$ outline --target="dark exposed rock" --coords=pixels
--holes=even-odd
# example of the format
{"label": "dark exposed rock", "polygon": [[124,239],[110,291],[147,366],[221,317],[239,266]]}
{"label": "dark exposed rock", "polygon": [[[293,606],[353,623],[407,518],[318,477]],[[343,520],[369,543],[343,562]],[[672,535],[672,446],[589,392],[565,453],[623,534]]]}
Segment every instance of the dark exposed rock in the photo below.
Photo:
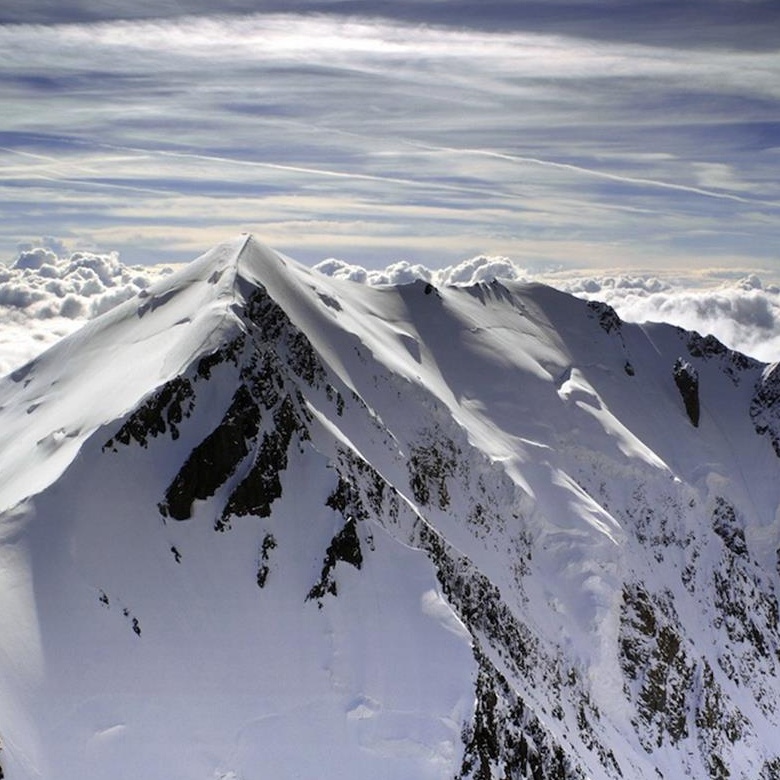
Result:
{"label": "dark exposed rock", "polygon": [[318,291],[317,294],[320,300],[327,306],[337,311],[341,311],[342,307],[341,303],[334,297],[324,293]]}
{"label": "dark exposed rock", "polygon": [[335,565],[335,561],[343,561],[358,569],[362,566],[363,559],[359,540],[356,530],[356,520],[350,519],[336,536],[329,547],[327,553],[328,561],[332,558]]}
{"label": "dark exposed rock", "polygon": [[456,780],[490,780],[494,778],[531,778],[535,780],[581,780],[586,775],[566,754],[562,747],[490,662],[477,644],[474,651],[478,665],[475,712],[471,723],[465,729],[463,735],[465,750],[461,768]]}
{"label": "dark exposed rock", "polygon": [[180,434],[179,427],[183,420],[191,416],[195,408],[196,399],[195,384],[200,380],[211,378],[212,369],[218,365],[228,362],[238,365],[238,357],[244,345],[244,337],[241,335],[217,350],[201,358],[198,362],[194,374],[176,377],[159,388],[138,407],[125,422],[113,438],[109,439],[102,449],[115,451],[118,444],[128,445],[133,441],[146,448],[150,439],[168,433],[173,440],[178,439]]}
{"label": "dark exposed rock", "polygon": [[[345,521],[343,528],[332,540],[326,552],[320,578],[307,595],[307,600],[320,599],[327,593],[337,596],[337,585],[331,573],[339,560],[350,564],[360,570],[364,561],[357,530],[357,522],[368,517],[359,492],[351,481],[339,474],[338,485],[326,500],[326,505],[341,514]],[[369,545],[373,544],[369,538]]]}
{"label": "dark exposed rock", "polygon": [[688,349],[691,356],[696,357],[707,357],[718,356],[723,357],[729,353],[729,349],[713,335],[709,335],[703,336],[696,332],[690,332],[688,339]]}
{"label": "dark exposed rock", "polygon": [[326,501],[326,505],[331,508],[342,513],[342,515],[346,513],[347,509],[354,501],[355,491],[351,483],[340,475],[337,488],[330,494]]}
{"label": "dark exposed rock", "polygon": [[499,589],[465,558],[456,554],[429,526],[425,525],[420,528],[420,542],[436,566],[437,577],[448,600],[465,624],[473,631],[482,634],[495,646],[500,646],[507,661],[521,677],[531,672],[533,664],[539,660],[539,643],[531,630],[515,617],[502,598]]}
{"label": "dark exposed rock", "polygon": [[217,366],[229,362],[237,366],[239,356],[244,348],[245,342],[245,336],[242,334],[226,344],[220,349],[215,351],[210,354],[203,357],[199,360],[196,371],[198,377],[205,379],[210,379],[213,368]]}
{"label": "dark exposed rock", "polygon": [[622,325],[622,321],[615,311],[613,307],[603,302],[597,301],[588,301],[587,305],[589,309],[596,317],[601,328],[607,333],[620,332]]}
{"label": "dark exposed rock", "polygon": [[694,331],[689,334],[688,341],[688,348],[689,352],[692,357],[706,358],[715,356],[729,359],[735,369],[745,370],[757,364],[755,360],[728,348],[713,335],[709,334],[704,336]]}
{"label": "dark exposed rock", "polygon": [[748,369],[757,367],[759,363],[755,360],[728,348],[712,335],[703,336],[695,331],[687,334],[687,347],[691,357],[703,359],[717,359],[722,370],[731,380],[735,385],[739,385],[742,373]]}
{"label": "dark exposed rock", "polygon": [[734,508],[721,497],[717,497],[712,517],[714,530],[723,541],[727,548],[736,555],[741,556],[747,555],[747,547],[743,528],[739,525]]}
{"label": "dark exposed rock", "polygon": [[37,358],[36,358],[11,372],[9,376],[13,382],[18,383],[25,380],[25,388],[31,379],[27,378],[36,366],[38,362]]}
{"label": "dark exposed rock", "polygon": [[[419,542],[434,563],[442,590],[450,604],[473,636],[485,641],[515,679],[550,687],[564,700],[578,703],[577,729],[583,746],[595,755],[609,776],[619,778],[622,773],[613,753],[601,740],[598,733],[598,712],[590,701],[575,670],[562,668],[562,659],[548,656],[534,633],[513,614],[497,587],[468,560],[456,551],[426,523],[419,526]],[[476,693],[476,709],[473,721],[464,731],[465,754],[459,778],[577,778],[585,776],[565,746],[552,735],[538,717],[538,710],[527,706],[520,695],[508,684],[507,679],[481,651],[477,641],[474,651],[479,665]],[[553,716],[563,720],[564,714],[560,706]]]}
{"label": "dark exposed rock", "polygon": [[[462,732],[465,750],[459,778],[473,780],[583,778],[597,758],[609,778],[624,775],[605,737],[609,722],[589,696],[587,676],[555,656],[516,600],[509,598],[470,560],[448,545],[426,522],[425,511],[464,508],[460,520],[487,545],[505,541],[493,531],[521,514],[501,515],[490,502],[492,484],[476,493],[476,478],[453,483],[464,474],[460,449],[435,423],[398,448],[408,449],[409,488],[398,485],[404,496],[371,465],[349,449],[338,450],[338,484],[325,503],[345,521],[326,549],[319,580],[307,593],[307,601],[338,594],[339,561],[361,570],[366,550],[373,549],[366,520],[384,522],[419,512],[409,536],[429,554],[445,597],[471,633],[477,666],[474,717]],[[220,425],[196,447],[166,492],[161,510],[180,520],[191,516],[193,501],[218,495],[227,498],[214,528],[227,530],[234,516],[268,517],[282,492],[281,474],[288,466],[289,448],[296,440],[302,448],[312,418],[298,389],[302,387],[314,409],[326,398],[340,417],[345,412],[344,385],[328,374],[311,343],[261,287],[240,314],[248,331],[229,345],[199,361],[187,393],[172,388],[148,401],[147,419],[128,420],[115,438],[122,443],[141,442],[167,431],[175,439],[193,404],[192,383],[212,379],[216,365],[232,361],[242,383]],[[719,684],[727,674],[735,685],[749,686],[750,664],[724,655],[720,668],[699,655],[675,613],[672,592],[652,593],[639,581],[624,589],[619,638],[620,666],[639,741],[649,753],[679,744],[698,750],[711,778],[728,777],[730,763],[722,743],[743,740],[748,725]],[[714,573],[716,624],[748,656],[777,654],[777,602],[766,582],[751,577],[744,531],[735,508],[717,498],[711,526],[724,545],[722,568]],[[690,596],[705,591],[698,550],[680,522],[686,500],[636,490],[625,507],[609,507],[661,564],[664,554],[680,562],[677,571]],[[766,381],[757,387],[750,413],[759,434],[769,433],[780,457],[773,406],[780,395],[780,378],[774,391]],[[687,342],[690,355],[698,360],[717,358],[729,374],[752,364],[714,339],[692,334]],[[697,371],[681,358],[675,363],[674,378],[693,426],[699,426],[699,383]],[[263,589],[275,575],[271,559],[278,542],[268,531],[257,549],[256,583]],[[607,304],[587,304],[603,331],[620,336],[622,322]],[[529,573],[533,538],[529,535],[516,565],[522,576]],[[359,396],[352,390],[348,413],[371,414]],[[780,760],[764,764],[760,780],[780,777]],[[705,544],[720,548],[704,518]],[[636,374],[625,349],[621,361],[628,377]],[[606,507],[606,498],[590,485],[585,489]],[[125,610],[134,632],[140,637],[140,623]],[[507,577],[499,582],[505,591],[515,586]],[[544,699],[550,689],[560,697],[552,703]],[[543,692],[538,699],[527,693],[535,688]],[[749,615],[754,602],[759,617]],[[410,488],[417,505],[408,502]],[[674,586],[685,597],[679,579]],[[178,549],[169,549],[179,563]]]}
{"label": "dark exposed rock", "polygon": [[164,305],[174,298],[180,292],[180,288],[173,288],[160,295],[153,295],[146,297],[146,300],[137,308],[137,316],[141,318],[150,312]]}
{"label": "dark exposed rock", "polygon": [[359,570],[362,566],[363,558],[359,538],[357,534],[357,525],[354,518],[350,518],[338,534],[334,536],[326,552],[320,579],[312,588],[307,595],[306,600],[322,599],[327,593],[336,596],[338,591],[336,582],[331,575],[338,561],[346,562]]}
{"label": "dark exposed rock", "polygon": [[642,744],[648,752],[663,745],[667,740],[673,745],[688,736],[688,709],[695,666],[688,657],[677,628],[679,622],[673,610],[671,599],[665,595],[652,597],[641,584],[626,584],[623,590],[619,642],[621,667],[627,680],[625,688],[627,694],[634,698],[642,727],[639,731]]}
{"label": "dark exposed rock", "polygon": [[279,401],[285,385],[278,357],[273,351],[269,350],[255,351],[249,358],[241,370],[241,378],[248,386],[255,397],[264,409],[271,410]]}
{"label": "dark exposed rock", "polygon": [[625,585],[620,627],[620,663],[626,679],[625,690],[637,707],[638,721],[635,725],[643,745],[649,753],[662,746],[668,740],[672,745],[689,736],[692,727],[700,756],[711,778],[725,778],[729,776],[726,757],[729,743],[735,743],[744,737],[747,722],[743,714],[730,704],[706,659],[693,657],[683,641],[679,619],[673,608],[671,593],[650,594],[641,584]]}
{"label": "dark exposed rock", "polygon": [[675,382],[683,400],[686,412],[690,420],[694,427],[698,427],[700,416],[699,387],[699,380],[698,373],[695,368],[681,358],[678,358],[674,365],[673,372]]}
{"label": "dark exposed rock", "polygon": [[[261,285],[250,293],[241,314],[248,330],[215,352],[199,359],[193,380],[210,380],[215,366],[228,362],[240,367],[241,384],[220,424],[195,448],[166,491],[160,510],[163,515],[182,520],[191,517],[193,500],[210,498],[232,477],[243,460],[254,450],[255,455],[249,472],[233,490],[215,524],[217,531],[229,528],[231,516],[255,515],[269,516],[271,503],[281,496],[280,472],[287,467],[287,450],[295,433],[302,440],[308,437],[305,425],[308,413],[299,391],[291,389],[299,379],[313,387],[325,386],[328,396],[335,403],[338,414],[343,414],[344,400],[340,393],[326,382],[327,374],[307,337],[289,321],[288,317]],[[191,398],[193,386],[187,379],[162,390],[132,417],[116,437],[121,441],[134,437],[145,444],[147,435],[164,431],[167,422],[174,437],[178,436],[177,422],[192,411],[192,402],[183,412],[181,397]],[[262,409],[273,413],[274,427],[264,432],[258,443]]]}
{"label": "dark exposed rock", "polygon": [[270,554],[271,550],[276,549],[277,545],[275,537],[270,533],[265,534],[261,547],[256,579],[258,587],[263,588],[265,587],[270,571],[269,562]]}
{"label": "dark exposed rock", "polygon": [[[717,658],[718,664],[728,678],[750,691],[760,709],[765,713],[776,713],[780,704],[775,686],[766,682],[777,676],[780,659],[780,609],[772,581],[765,577],[758,567],[746,554],[737,553],[727,544],[718,567],[713,571],[711,580],[715,613],[712,627],[725,631],[728,640]],[[742,549],[742,540],[737,535],[734,545],[738,551]],[[729,512],[723,508],[720,512],[729,517]]]}
{"label": "dark exposed rock", "polygon": [[756,431],[760,435],[768,435],[776,454],[780,458],[780,362],[769,368],[757,383],[750,406],[749,412]]}
{"label": "dark exposed rock", "polygon": [[245,314],[250,321],[261,329],[259,336],[262,343],[277,345],[277,349],[283,345],[287,354],[289,367],[310,386],[318,386],[326,382],[326,373],[319,358],[305,334],[293,325],[282,308],[269,296],[264,288],[259,286],[248,299],[245,309]]}
{"label": "dark exposed rock", "polygon": [[780,776],[780,756],[779,756],[765,762],[758,777],[758,780],[777,780]]}
{"label": "dark exposed rock", "polygon": [[191,517],[193,500],[210,498],[234,471],[248,453],[248,442],[256,436],[260,422],[260,410],[245,385],[240,385],[233,398],[231,405],[217,428],[193,450],[187,460],[166,491],[165,500],[159,507],[163,515],[179,520],[185,520]]}
{"label": "dark exposed rock", "polygon": [[194,407],[194,392],[192,384],[187,378],[176,377],[162,386],[129,417],[114,437],[106,442],[103,449],[115,449],[116,443],[127,445],[134,440],[143,447],[147,446],[149,437],[156,437],[169,431],[172,439],[176,439],[180,436],[178,426],[184,418],[189,417]]}
{"label": "dark exposed rock", "polygon": [[[346,463],[350,474],[359,481],[364,491],[365,502],[353,483],[340,478],[339,487],[328,499],[328,506],[340,510],[345,518],[350,516],[360,521],[370,518],[369,509],[373,512],[374,517],[382,517],[385,508],[385,499],[388,499],[389,509],[388,514],[391,519],[397,517],[398,503],[398,494],[395,488],[387,483],[378,471],[367,461],[343,450],[340,455]],[[343,510],[336,505],[343,500],[345,506]]]}
{"label": "dark exposed rock", "polygon": [[460,453],[454,442],[434,431],[427,430],[421,433],[421,439],[425,442],[411,447],[408,463],[410,475],[410,484],[414,497],[421,505],[428,506],[433,499],[441,510],[446,509],[450,501],[447,480],[454,475],[457,464],[457,458]]}
{"label": "dark exposed rock", "polygon": [[280,473],[286,469],[288,463],[287,452],[293,436],[297,431],[302,437],[307,436],[305,427],[295,411],[294,403],[288,394],[274,412],[274,429],[264,433],[253,465],[249,473],[239,484],[230,496],[220,518],[215,525],[216,530],[224,530],[228,527],[232,516],[242,516],[255,515],[259,517],[266,517],[270,516],[272,502],[282,496]]}
{"label": "dark exposed rock", "polygon": [[700,692],[694,719],[697,730],[697,741],[700,753],[711,778],[718,780],[724,780],[731,775],[721,754],[724,746],[723,737],[733,744],[742,739],[746,724],[744,716],[738,711],[731,711],[727,705],[723,691],[716,681],[712,668],[705,660],[702,665],[701,677],[696,687]]}

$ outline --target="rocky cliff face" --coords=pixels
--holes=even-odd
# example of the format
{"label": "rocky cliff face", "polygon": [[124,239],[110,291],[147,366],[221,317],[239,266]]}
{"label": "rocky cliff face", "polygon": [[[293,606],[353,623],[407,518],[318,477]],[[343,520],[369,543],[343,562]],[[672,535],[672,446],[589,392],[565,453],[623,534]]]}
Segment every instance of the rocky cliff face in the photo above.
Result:
{"label": "rocky cliff face", "polygon": [[[0,717],[6,777],[154,776],[231,778],[313,771],[320,777],[579,778],[776,777],[780,758],[771,736],[778,729],[780,634],[777,596],[778,411],[773,372],[710,339],[663,326],[630,327],[608,310],[541,287],[496,284],[432,291],[420,285],[374,291],[318,277],[245,238],[197,277],[225,276],[225,336],[202,340],[183,367],[87,438],[64,474],[3,516],[5,560],[21,542],[28,553],[12,572],[40,629],[25,635],[42,662],[22,675],[21,647],[6,639]],[[150,320],[176,303],[161,290],[157,310],[131,302],[122,316]],[[70,351],[113,345],[110,322],[97,336],[71,343]]]}

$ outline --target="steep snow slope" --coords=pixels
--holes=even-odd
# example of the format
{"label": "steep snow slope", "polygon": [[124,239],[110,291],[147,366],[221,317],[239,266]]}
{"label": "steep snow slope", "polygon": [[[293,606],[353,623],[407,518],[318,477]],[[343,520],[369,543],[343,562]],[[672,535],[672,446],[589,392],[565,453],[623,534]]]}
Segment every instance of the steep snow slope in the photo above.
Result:
{"label": "steep snow slope", "polygon": [[148,293],[100,318],[0,383],[0,508],[0,762],[8,778],[376,777],[380,778],[777,777],[779,641],[776,591],[780,434],[778,371],[724,349],[718,342],[663,325],[625,325],[604,305],[586,303],[545,287],[513,283],[437,289],[420,282],[399,288],[368,288],[318,275],[243,236],[218,247]]}
{"label": "steep snow slope", "polygon": [[236,255],[241,245],[241,239],[219,246],[192,263],[180,274],[142,292],[137,299],[85,325],[80,331],[11,374],[4,382],[0,419],[7,443],[0,452],[0,507],[12,505],[50,483],[65,468],[96,428],[129,412],[142,397],[184,370],[196,355],[216,349],[239,325],[231,309],[236,273]]}

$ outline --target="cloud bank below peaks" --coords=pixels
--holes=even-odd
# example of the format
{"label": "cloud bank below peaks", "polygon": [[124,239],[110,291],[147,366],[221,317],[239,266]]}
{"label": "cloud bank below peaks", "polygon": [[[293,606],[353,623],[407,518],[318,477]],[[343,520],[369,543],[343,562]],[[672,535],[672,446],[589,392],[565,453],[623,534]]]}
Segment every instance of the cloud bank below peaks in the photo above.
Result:
{"label": "cloud bank below peaks", "polygon": [[25,363],[60,338],[74,331],[86,321],[107,311],[133,296],[159,278],[172,272],[169,266],[125,266],[116,253],[100,254],[84,251],[68,253],[58,241],[44,240],[41,246],[23,246],[11,266],[0,266],[0,376]]}
{"label": "cloud bank below peaks", "polygon": [[[396,262],[383,269],[370,269],[333,258],[320,262],[313,269],[330,277],[371,285],[401,285],[420,279],[438,286],[486,283],[497,280],[539,281],[588,300],[600,300],[612,305],[623,320],[634,322],[659,321],[715,336],[728,346],[767,362],[780,361],[780,287],[763,284],[755,274],[736,275],[732,272],[693,272],[687,275],[589,273],[559,270],[542,273],[523,268],[507,257],[479,255],[438,270],[405,261]],[[23,246],[11,266],[0,266],[0,376],[7,374],[86,322],[132,297],[158,279],[173,272],[170,266],[129,266],[122,263],[117,253],[70,252],[59,242],[47,238],[38,246]]]}
{"label": "cloud bank below peaks", "polygon": [[602,300],[613,306],[623,320],[636,322],[655,321],[666,322],[705,334],[712,334],[729,347],[767,362],[780,361],[780,289],[772,284],[764,286],[754,273],[740,279],[711,288],[701,289],[684,288],[652,277],[623,277],[572,281],[561,287],[581,297]]}
{"label": "cloud bank below peaks", "polygon": [[593,275],[567,271],[536,273],[520,267],[508,258],[480,255],[448,267],[434,270],[404,261],[395,263],[382,270],[371,270],[331,258],[316,265],[313,269],[329,276],[372,285],[401,284],[420,279],[439,285],[468,285],[502,279],[543,282],[587,300],[600,300],[610,304],[624,320],[632,322],[665,322],[705,334],[713,334],[727,346],[767,362],[780,361],[780,288],[774,285],[764,285],[756,274],[748,274],[724,282],[721,271],[670,276],[648,275]]}

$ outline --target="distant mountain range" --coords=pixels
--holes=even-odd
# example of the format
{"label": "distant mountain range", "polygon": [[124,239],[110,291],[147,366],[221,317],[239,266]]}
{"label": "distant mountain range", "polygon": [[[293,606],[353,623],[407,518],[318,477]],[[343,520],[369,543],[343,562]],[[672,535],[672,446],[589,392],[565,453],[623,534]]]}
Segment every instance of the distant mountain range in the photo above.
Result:
{"label": "distant mountain range", "polygon": [[611,308],[538,285],[513,282],[437,288],[423,281],[402,286],[368,287],[316,274],[244,235],[226,242],[76,332],[0,382],[0,765],[7,780],[162,780],[292,778],[418,780],[780,778],[780,611],[777,601],[780,509],[780,370],[729,350],[716,340],[663,324],[624,324]]}

